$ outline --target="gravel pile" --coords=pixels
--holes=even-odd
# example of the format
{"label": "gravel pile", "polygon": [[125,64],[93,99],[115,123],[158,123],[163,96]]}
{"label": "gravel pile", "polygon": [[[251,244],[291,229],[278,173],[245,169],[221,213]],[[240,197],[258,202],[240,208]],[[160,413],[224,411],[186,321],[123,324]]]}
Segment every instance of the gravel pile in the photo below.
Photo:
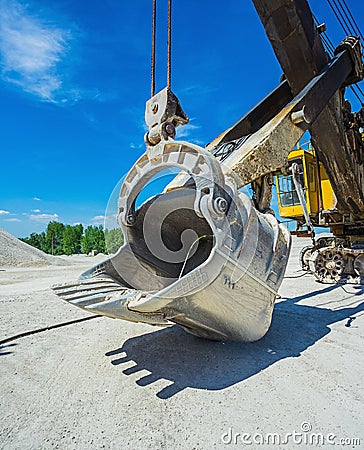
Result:
{"label": "gravel pile", "polygon": [[69,265],[69,262],[59,257],[49,255],[23,242],[4,230],[0,229],[0,266],[24,267],[54,265]]}

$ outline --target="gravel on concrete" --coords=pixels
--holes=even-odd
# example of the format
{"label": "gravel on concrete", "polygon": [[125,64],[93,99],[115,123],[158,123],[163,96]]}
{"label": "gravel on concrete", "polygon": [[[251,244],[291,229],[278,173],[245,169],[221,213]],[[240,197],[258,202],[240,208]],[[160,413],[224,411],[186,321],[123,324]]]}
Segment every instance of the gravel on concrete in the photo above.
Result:
{"label": "gravel on concrete", "polygon": [[[364,393],[363,389],[364,299],[364,286],[341,286],[319,284],[311,275],[301,271],[298,264],[298,252],[307,242],[295,238],[287,272],[274,311],[273,322],[266,336],[256,343],[213,342],[193,337],[177,326],[162,328],[110,319],[104,317],[47,331],[22,338],[0,347],[0,448],[5,450],[52,449],[167,449],[280,449],[341,448],[364,449]],[[77,264],[69,267],[29,269],[10,268],[0,273],[0,340],[13,334],[88,315],[59,300],[47,286],[74,278],[85,269],[86,261],[77,260]],[[89,266],[93,265],[93,258],[89,258]]]}
{"label": "gravel on concrete", "polygon": [[49,255],[40,250],[29,245],[2,229],[0,229],[0,267],[28,267],[52,265],[58,265],[62,266],[70,263],[61,257]]}

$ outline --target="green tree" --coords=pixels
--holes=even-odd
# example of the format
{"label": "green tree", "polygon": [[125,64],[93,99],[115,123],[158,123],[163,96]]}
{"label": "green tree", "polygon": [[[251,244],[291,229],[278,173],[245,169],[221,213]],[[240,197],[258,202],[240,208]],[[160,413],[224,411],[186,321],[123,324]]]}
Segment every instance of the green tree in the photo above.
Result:
{"label": "green tree", "polygon": [[41,250],[45,251],[46,245],[46,237],[45,232],[38,233],[32,232],[29,237],[19,239],[32,246]]}
{"label": "green tree", "polygon": [[67,224],[64,228],[62,238],[62,249],[64,254],[69,255],[73,254],[77,254],[81,252],[81,242],[83,231],[83,226],[80,224],[72,226]]}
{"label": "green tree", "polygon": [[84,234],[82,238],[81,243],[82,252],[87,254],[93,251],[100,253],[105,253],[106,249],[105,248],[105,239],[102,225],[95,226],[89,225],[85,230]]}
{"label": "green tree", "polygon": [[65,228],[64,224],[56,221],[51,221],[48,225],[46,230],[45,237],[45,251],[53,255],[58,255],[62,254],[63,250],[63,233]]}
{"label": "green tree", "polygon": [[122,230],[120,228],[116,228],[118,229],[105,230],[105,244],[107,253],[110,254],[116,253],[123,244],[124,242],[124,238]]}

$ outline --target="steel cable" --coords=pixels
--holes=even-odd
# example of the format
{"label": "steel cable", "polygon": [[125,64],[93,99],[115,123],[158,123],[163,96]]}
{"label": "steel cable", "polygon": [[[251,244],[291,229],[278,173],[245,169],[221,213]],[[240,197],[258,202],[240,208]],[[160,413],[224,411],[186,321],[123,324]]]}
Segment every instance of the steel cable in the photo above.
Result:
{"label": "steel cable", "polygon": [[346,27],[340,18],[339,15],[342,17],[342,16],[341,12],[337,11],[333,4],[331,0],[327,0],[328,3],[336,18],[341,26],[343,30],[346,35],[350,35],[350,28],[347,29]]}
{"label": "steel cable", "polygon": [[171,85],[171,25],[172,5],[172,0],[168,0],[168,38],[167,43],[168,47],[167,62],[167,88],[170,89]]}
{"label": "steel cable", "polygon": [[31,330],[14,335],[4,339],[0,340],[0,346],[1,346],[9,342],[11,342],[20,338],[30,336],[36,334],[54,329],[63,327],[97,318],[101,318],[103,316],[97,315],[92,315],[94,316],[90,316],[77,319],[65,322],[58,323],[41,328]]}
{"label": "steel cable", "polygon": [[[157,5],[157,0],[152,0],[152,19],[151,52],[151,97],[155,96],[155,80],[156,76],[155,74],[156,62],[156,27]],[[170,89],[171,85],[171,44],[172,40],[171,31],[172,26],[171,22],[172,12],[172,0],[168,0],[168,20],[167,43],[167,88]]]}
{"label": "steel cable", "polygon": [[352,14],[350,9],[346,1],[347,0],[343,0],[343,2],[352,20],[352,21],[355,25],[357,31],[363,42],[364,40],[363,34],[362,34],[360,29],[355,19]]}
{"label": "steel cable", "polygon": [[332,0],[336,3],[337,2],[340,8],[347,20],[347,22],[345,21],[346,24],[349,23],[350,27],[352,33],[358,36],[363,40],[364,40],[363,36],[359,27],[352,14],[348,5],[345,0],[344,2],[345,8],[342,3],[341,0]]}
{"label": "steel cable", "polygon": [[152,35],[151,56],[151,97],[153,97],[155,93],[155,54],[156,32],[156,0],[153,0],[152,11]]}
{"label": "steel cable", "polygon": [[[327,33],[325,32],[324,32],[320,35],[323,42],[325,48],[330,56],[333,57],[335,52],[335,48]],[[358,84],[354,84],[349,86],[354,95],[363,107],[364,93]],[[316,16],[313,14],[314,19],[317,25],[321,24],[320,23]],[[327,0],[331,7],[332,9],[332,5],[330,4],[330,0]],[[360,30],[359,28],[358,30],[361,36]],[[355,29],[353,31],[356,33]],[[349,33],[350,35],[350,31],[349,29]]]}

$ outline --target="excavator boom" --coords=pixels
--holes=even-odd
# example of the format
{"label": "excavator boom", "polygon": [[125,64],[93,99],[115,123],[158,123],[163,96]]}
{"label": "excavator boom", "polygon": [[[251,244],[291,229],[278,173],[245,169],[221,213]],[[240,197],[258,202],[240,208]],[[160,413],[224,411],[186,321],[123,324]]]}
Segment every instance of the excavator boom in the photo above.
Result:
{"label": "excavator boom", "polygon": [[[306,0],[289,1],[285,0],[252,0],[255,6],[284,74],[294,95],[301,91],[305,85],[322,70],[328,62],[328,56],[324,48],[310,8]],[[350,146],[345,134],[344,119],[344,91],[343,86],[334,95],[314,122],[309,127],[312,141],[317,153],[325,168],[335,192],[338,212],[352,215],[352,217],[364,219],[364,161],[355,157],[355,150]],[[345,84],[360,81],[363,77],[363,67],[360,52],[353,64],[353,76],[348,77]]]}

